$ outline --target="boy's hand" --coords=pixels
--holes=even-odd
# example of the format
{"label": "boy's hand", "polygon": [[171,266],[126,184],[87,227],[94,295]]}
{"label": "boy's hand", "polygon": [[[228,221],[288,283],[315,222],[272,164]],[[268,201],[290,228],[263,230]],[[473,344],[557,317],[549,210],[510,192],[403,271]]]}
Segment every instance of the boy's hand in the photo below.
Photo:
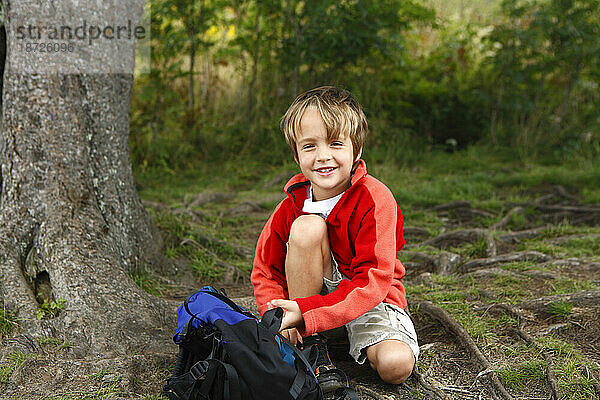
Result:
{"label": "boy's hand", "polygon": [[272,301],[267,304],[270,306],[277,307],[281,307],[285,312],[282,320],[282,324],[280,330],[281,331],[288,328],[300,326],[303,322],[303,317],[297,302],[289,300],[278,299]]}
{"label": "boy's hand", "polygon": [[290,328],[281,332],[281,335],[288,339],[292,344],[297,345],[299,341],[301,344],[303,341],[301,336],[298,332],[296,328]]}

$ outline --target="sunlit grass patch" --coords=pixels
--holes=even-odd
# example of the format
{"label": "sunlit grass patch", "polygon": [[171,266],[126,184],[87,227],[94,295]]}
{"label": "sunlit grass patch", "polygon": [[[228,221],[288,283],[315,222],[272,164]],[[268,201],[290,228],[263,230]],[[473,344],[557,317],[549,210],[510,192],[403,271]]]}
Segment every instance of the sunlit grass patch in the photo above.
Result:
{"label": "sunlit grass patch", "polygon": [[587,290],[596,290],[600,289],[600,284],[596,283],[598,282],[583,280],[579,280],[567,278],[559,278],[549,283],[552,289],[548,295],[559,294],[567,294],[580,291]]}
{"label": "sunlit grass patch", "polygon": [[487,257],[487,245],[485,240],[486,239],[482,238],[472,243],[466,243],[460,246],[456,247],[450,247],[449,251],[460,255],[468,259],[473,258],[483,258]]}
{"label": "sunlit grass patch", "polygon": [[[530,360],[526,360],[513,365],[503,367],[499,370],[499,374],[502,380],[508,388],[517,389],[523,389],[532,385],[542,385],[545,381],[545,362],[538,359],[532,359]],[[521,353],[521,358],[524,356]]]}
{"label": "sunlit grass patch", "polygon": [[433,212],[428,212],[410,207],[404,207],[404,208],[400,205],[403,214],[405,226],[415,226],[427,229],[432,236],[438,235],[443,225],[443,221]]}
{"label": "sunlit grass patch", "polygon": [[569,239],[559,245],[564,249],[568,254],[575,257],[596,256],[600,256],[600,238],[589,237],[591,238],[575,238]]}
{"label": "sunlit grass patch", "polygon": [[557,301],[555,302],[551,302],[547,307],[547,312],[555,317],[560,318],[565,318],[569,316],[574,305],[565,301]]}
{"label": "sunlit grass patch", "polygon": [[525,241],[520,244],[517,248],[518,251],[535,251],[555,257],[560,256],[567,256],[563,253],[561,248],[550,243],[534,240],[536,241]]}
{"label": "sunlit grass patch", "polygon": [[516,302],[520,298],[526,297],[530,294],[527,288],[527,284],[531,279],[527,277],[516,277],[516,276],[500,274],[495,277],[493,281],[493,287],[495,287],[499,297],[501,297],[501,301],[512,303]]}
{"label": "sunlit grass patch", "polygon": [[502,264],[499,266],[500,268],[508,271],[523,272],[532,269],[539,269],[539,265],[533,264],[532,262],[528,261],[518,261],[516,262],[511,262]]}

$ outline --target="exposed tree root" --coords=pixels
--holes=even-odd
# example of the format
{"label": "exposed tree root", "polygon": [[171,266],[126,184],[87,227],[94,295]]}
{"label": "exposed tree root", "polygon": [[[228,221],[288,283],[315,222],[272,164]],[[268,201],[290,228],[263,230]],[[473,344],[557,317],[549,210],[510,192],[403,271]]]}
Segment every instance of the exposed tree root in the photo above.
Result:
{"label": "exposed tree root", "polygon": [[568,193],[566,189],[561,185],[555,185],[554,188],[555,191],[562,197],[573,202],[577,202],[577,198],[574,196]]}
{"label": "exposed tree root", "polygon": [[546,262],[552,260],[551,256],[535,251],[524,251],[515,253],[505,254],[499,256],[472,260],[458,267],[458,272],[463,273],[471,272],[479,269],[488,268],[497,264],[502,263],[522,261]]}
{"label": "exposed tree root", "polygon": [[581,206],[575,205],[538,205],[532,204],[535,208],[537,210],[549,213],[563,212],[567,212],[577,214],[600,213],[600,205]]}
{"label": "exposed tree root", "polygon": [[246,201],[235,207],[225,210],[220,213],[221,216],[225,215],[229,216],[233,216],[246,215],[253,212],[264,212],[265,210],[258,203],[254,202]]}
{"label": "exposed tree root", "polygon": [[456,266],[462,261],[462,257],[453,253],[443,253],[434,255],[430,255],[422,252],[402,251],[400,255],[408,257],[414,260],[416,260],[421,269],[433,272],[442,275],[447,275],[453,272]]}
{"label": "exposed tree root", "polygon": [[532,229],[504,234],[498,236],[498,240],[505,243],[519,243],[523,239],[530,239],[535,238],[539,236],[543,233],[543,229],[537,228],[536,229]]}
{"label": "exposed tree root", "polygon": [[544,219],[550,222],[558,222],[566,219],[570,221],[570,223],[575,224],[594,223],[600,220],[600,205],[589,205],[585,206],[573,205],[555,205],[545,204],[538,202],[526,202],[522,203],[515,203],[509,204],[515,207],[529,208],[543,214]]}
{"label": "exposed tree root", "polygon": [[576,234],[572,235],[564,236],[553,238],[548,240],[549,243],[560,245],[572,240],[596,240],[600,241],[600,234]]}
{"label": "exposed tree root", "polygon": [[393,397],[387,396],[377,392],[364,385],[360,384],[355,384],[354,386],[358,392],[367,396],[375,400],[393,400]]}
{"label": "exposed tree root", "polygon": [[560,302],[567,302],[575,306],[582,307],[600,306],[600,290],[590,290],[588,291],[583,291],[567,294],[547,296],[525,302],[518,304],[519,308],[527,309],[539,313],[543,314],[547,312],[547,308],[551,303]]}
{"label": "exposed tree root", "polygon": [[458,200],[460,201],[454,201],[447,203],[435,206],[429,209],[429,211],[446,211],[455,209],[460,208],[469,208],[471,207],[471,203],[472,202],[468,201]]}
{"label": "exposed tree root", "polygon": [[189,195],[184,196],[184,203],[187,204],[187,208],[199,207],[208,203],[213,203],[226,201],[231,199],[235,197],[235,193],[214,193],[202,192],[195,195],[190,199],[191,196]]}
{"label": "exposed tree root", "polygon": [[491,226],[490,225],[490,229],[495,230],[502,229],[506,227],[510,222],[513,217],[513,216],[517,216],[522,214],[525,210],[523,207],[518,206],[513,208],[502,218],[502,219]]}
{"label": "exposed tree root", "polygon": [[413,371],[413,375],[420,386],[421,386],[427,391],[433,394],[437,398],[443,400],[448,400],[449,396],[440,389],[433,385],[427,382],[424,376],[416,369]]}
{"label": "exposed tree root", "polygon": [[450,214],[454,217],[463,220],[469,220],[473,218],[481,217],[486,218],[491,218],[495,217],[495,215],[486,211],[471,208],[471,203],[468,201],[454,201],[449,203],[443,204],[430,208],[429,211],[434,211],[442,215],[448,215]]}
{"label": "exposed tree root", "polygon": [[484,238],[486,244],[486,254],[490,257],[497,256],[497,248],[494,239],[490,233],[481,229],[468,229],[466,230],[460,230],[441,234],[422,243],[424,245],[428,245],[440,248],[446,248],[467,243],[472,243]]}
{"label": "exposed tree root", "polygon": [[407,237],[429,237],[430,235],[429,231],[428,230],[424,228],[418,227],[405,226],[403,229],[404,236]]}
{"label": "exposed tree root", "polygon": [[420,301],[412,304],[413,308],[425,313],[442,324],[442,326],[454,334],[455,338],[469,351],[481,369],[490,372],[485,374],[488,378],[495,393],[505,400],[511,400],[512,396],[508,393],[500,381],[496,373],[492,368],[491,364],[477,346],[475,342],[462,325],[459,324],[448,312],[428,301]]}

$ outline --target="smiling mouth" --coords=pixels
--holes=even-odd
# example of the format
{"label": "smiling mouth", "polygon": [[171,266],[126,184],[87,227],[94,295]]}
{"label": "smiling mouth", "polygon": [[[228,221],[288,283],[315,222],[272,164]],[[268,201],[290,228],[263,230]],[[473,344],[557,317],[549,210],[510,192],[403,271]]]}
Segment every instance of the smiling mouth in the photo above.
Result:
{"label": "smiling mouth", "polygon": [[319,174],[324,175],[328,175],[333,172],[336,168],[337,167],[321,167],[323,168],[318,168],[313,171],[317,172]]}

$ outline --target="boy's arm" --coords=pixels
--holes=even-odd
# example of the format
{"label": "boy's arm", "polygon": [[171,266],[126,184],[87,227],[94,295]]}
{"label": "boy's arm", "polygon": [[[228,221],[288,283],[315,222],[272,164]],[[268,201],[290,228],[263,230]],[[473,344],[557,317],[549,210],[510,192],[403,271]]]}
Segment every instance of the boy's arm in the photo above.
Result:
{"label": "boy's arm", "polygon": [[285,242],[278,231],[282,223],[282,216],[279,212],[282,202],[276,208],[264,227],[259,238],[257,243],[251,276],[251,281],[254,288],[254,293],[257,303],[257,307],[260,315],[263,315],[268,309],[268,302],[274,299],[288,299],[285,280],[284,266],[286,250]]}
{"label": "boy's arm", "polygon": [[304,324],[301,334],[306,335],[343,325],[363,314],[384,300],[391,288],[396,268],[403,268],[397,259],[398,248],[403,244],[402,227],[403,221],[396,202],[390,191],[386,188],[377,193],[377,201],[373,201],[372,207],[365,213],[355,240],[355,256],[351,262],[351,268],[353,275],[351,280],[346,279],[342,280],[336,290],[326,295],[316,295],[296,299],[303,316]]}

